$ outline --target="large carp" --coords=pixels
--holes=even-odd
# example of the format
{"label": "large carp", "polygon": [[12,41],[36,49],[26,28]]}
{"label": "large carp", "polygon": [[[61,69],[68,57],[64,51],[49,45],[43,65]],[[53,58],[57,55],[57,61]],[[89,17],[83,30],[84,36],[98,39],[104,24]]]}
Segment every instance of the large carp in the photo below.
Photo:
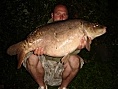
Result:
{"label": "large carp", "polygon": [[44,50],[45,55],[53,56],[56,57],[60,57],[65,56],[70,53],[71,53],[76,50],[78,46],[82,44],[81,41],[81,40],[83,37],[85,38],[87,42],[86,47],[89,51],[90,47],[90,41],[99,36],[104,34],[106,31],[106,27],[96,23],[91,23],[83,20],[75,19],[70,19],[72,20],[68,20],[56,22],[42,26],[36,29],[34,32],[30,33],[26,39],[18,43],[13,45],[8,48],[7,53],[10,55],[16,55],[17,53],[18,61],[18,68],[20,68],[23,61],[27,53],[34,50],[39,47],[43,48]]}

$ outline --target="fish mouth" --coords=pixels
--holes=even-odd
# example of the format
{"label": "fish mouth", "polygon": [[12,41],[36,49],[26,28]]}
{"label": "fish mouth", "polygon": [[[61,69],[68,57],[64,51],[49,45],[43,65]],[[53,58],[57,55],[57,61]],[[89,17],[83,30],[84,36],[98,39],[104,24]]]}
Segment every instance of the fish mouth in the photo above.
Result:
{"label": "fish mouth", "polygon": [[104,33],[106,33],[106,29],[107,27],[102,28],[104,29],[103,32]]}

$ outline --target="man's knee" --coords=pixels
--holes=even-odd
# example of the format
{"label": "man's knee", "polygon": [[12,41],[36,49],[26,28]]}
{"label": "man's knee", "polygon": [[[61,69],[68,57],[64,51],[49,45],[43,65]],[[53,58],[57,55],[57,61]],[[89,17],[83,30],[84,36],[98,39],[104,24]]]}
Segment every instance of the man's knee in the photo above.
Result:
{"label": "man's knee", "polygon": [[72,69],[78,69],[80,66],[80,57],[77,55],[71,55],[69,59],[69,63]]}
{"label": "man's knee", "polygon": [[38,56],[37,56],[33,54],[27,59],[27,65],[32,66],[37,66],[37,65],[39,61]]}

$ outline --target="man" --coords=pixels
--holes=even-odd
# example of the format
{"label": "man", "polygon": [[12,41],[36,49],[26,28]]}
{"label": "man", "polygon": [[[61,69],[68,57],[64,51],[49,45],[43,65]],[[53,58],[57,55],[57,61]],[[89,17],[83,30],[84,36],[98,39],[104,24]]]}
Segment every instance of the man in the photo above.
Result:
{"label": "man", "polygon": [[[66,7],[67,6],[62,5],[59,5],[55,6],[55,7],[52,13],[51,12],[51,16],[52,18],[47,22],[49,23],[56,21],[64,20],[68,19],[68,11]],[[50,22],[50,21],[51,21],[52,22]]]}
{"label": "man", "polygon": [[[67,56],[67,61],[61,62],[60,62],[62,58],[56,58],[43,55],[43,50],[42,48],[38,48],[33,52],[35,53],[29,53],[24,62],[23,63],[24,66],[27,70],[32,76],[37,83],[38,83],[39,87],[38,89],[47,89],[47,84],[53,86],[59,86],[59,88],[57,89],[67,89],[67,87],[72,80],[78,72],[80,68],[81,68],[84,63],[81,57],[80,57],[76,54],[81,50],[78,50]],[[56,5],[52,13],[51,14],[51,20],[48,22],[50,23],[54,21],[57,21],[64,20],[68,19],[68,11],[66,7],[66,6],[59,4],[60,5]],[[83,45],[79,45],[78,48],[79,49],[83,48],[85,46],[86,42],[83,40],[82,39]],[[40,56],[37,56],[38,55]]]}

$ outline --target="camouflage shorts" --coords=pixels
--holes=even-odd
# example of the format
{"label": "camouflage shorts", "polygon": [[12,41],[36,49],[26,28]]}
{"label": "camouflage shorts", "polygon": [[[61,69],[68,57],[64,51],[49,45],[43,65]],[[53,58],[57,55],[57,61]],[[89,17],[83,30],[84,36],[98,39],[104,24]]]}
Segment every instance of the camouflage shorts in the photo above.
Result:
{"label": "camouflage shorts", "polygon": [[[62,79],[62,75],[63,69],[64,71],[63,64],[62,63],[51,60],[46,60],[45,56],[41,55],[43,56],[38,56],[40,60],[45,71],[44,80],[45,83],[51,86],[56,86],[61,84]],[[27,70],[26,63],[26,62],[29,57],[32,53],[33,52],[29,52],[25,58],[23,64],[23,65]]]}
{"label": "camouflage shorts", "polygon": [[[38,56],[40,60],[45,71],[44,80],[45,83],[51,86],[57,86],[61,84],[62,80],[62,73],[64,69],[63,64],[62,63],[51,60],[47,60],[45,56],[41,55],[43,56]],[[26,62],[27,58],[33,53],[29,53],[25,59],[23,63],[23,66],[26,67]],[[84,63],[82,58],[80,58],[81,64],[80,68],[81,66],[81,69]]]}

